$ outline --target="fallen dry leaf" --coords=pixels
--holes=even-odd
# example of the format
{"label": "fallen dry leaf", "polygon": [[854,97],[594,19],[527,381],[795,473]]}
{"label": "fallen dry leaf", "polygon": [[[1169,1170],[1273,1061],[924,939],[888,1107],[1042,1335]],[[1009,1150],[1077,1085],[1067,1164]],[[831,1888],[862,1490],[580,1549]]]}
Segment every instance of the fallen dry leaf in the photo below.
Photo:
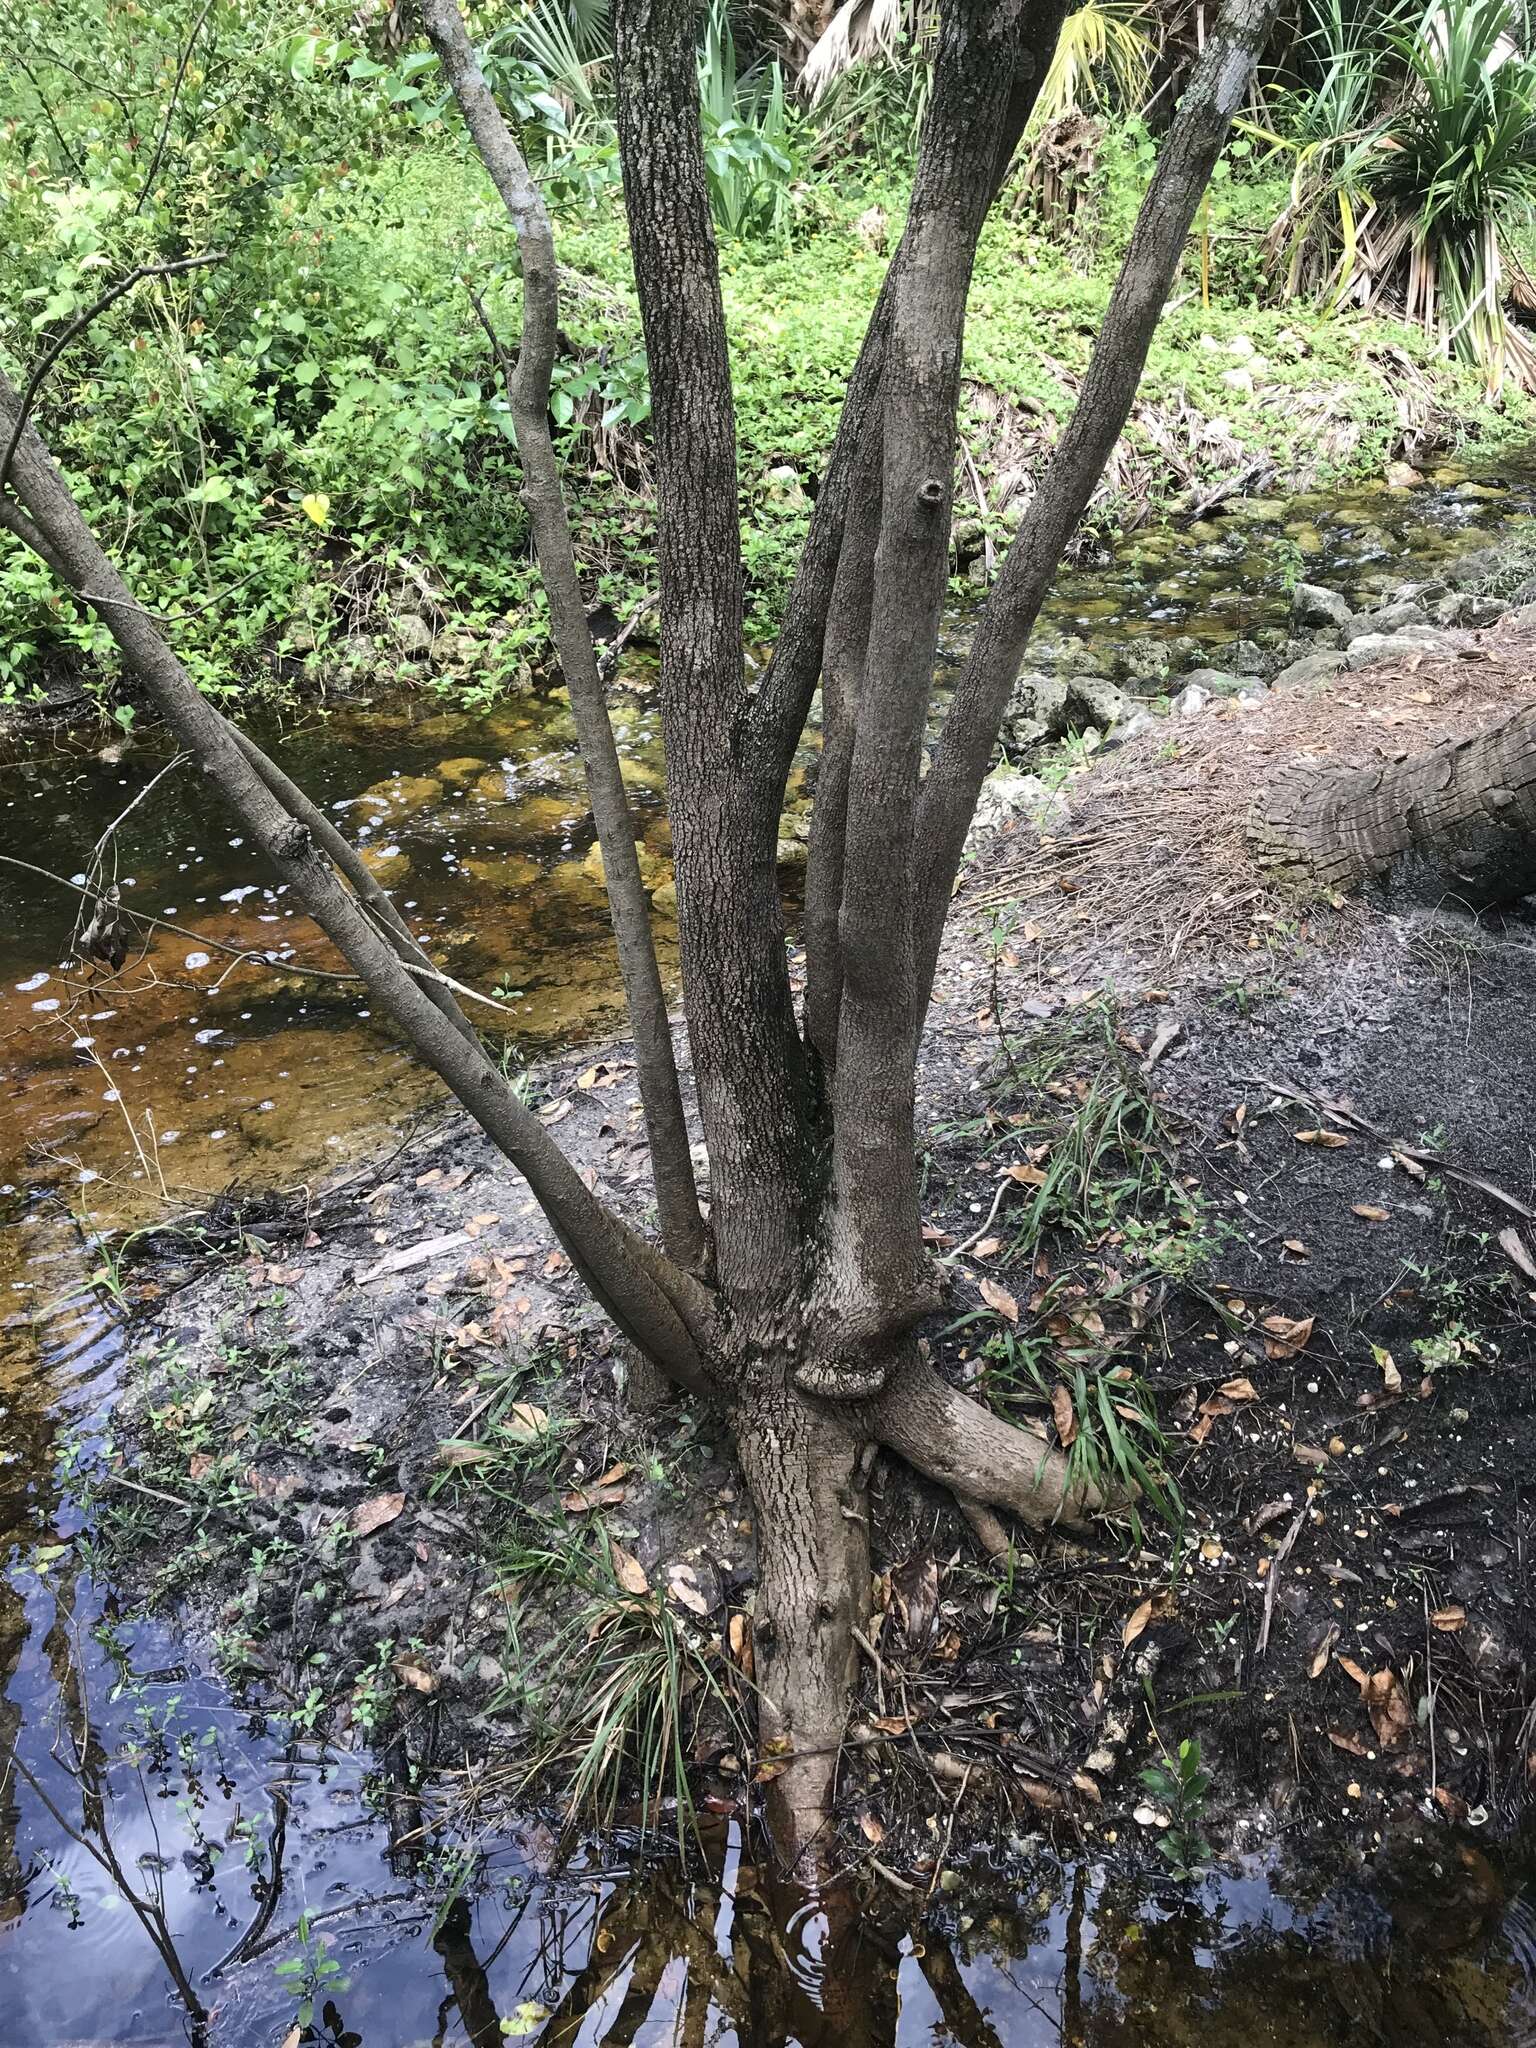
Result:
{"label": "fallen dry leaf", "polygon": [[983,1278],[979,1284],[979,1290],[984,1301],[998,1313],[1014,1324],[1019,1322],[1019,1307],[1016,1298],[1005,1288],[988,1278]]}
{"label": "fallen dry leaf", "polygon": [[1039,1166],[1034,1164],[1014,1163],[1006,1169],[1007,1177],[1018,1183],[1037,1187],[1047,1184],[1048,1174]]}
{"label": "fallen dry leaf", "polygon": [[1439,1631],[1449,1633],[1456,1632],[1464,1627],[1467,1619],[1465,1607],[1458,1603],[1452,1603],[1432,1611],[1430,1618],[1432,1626]]}
{"label": "fallen dry leaf", "polygon": [[860,1815],[859,1826],[866,1840],[874,1846],[878,1846],[885,1840],[885,1830],[883,1825],[873,1813],[866,1811]]}
{"label": "fallen dry leaf", "polygon": [[1377,1205],[1366,1203],[1351,1204],[1352,1213],[1368,1222],[1384,1222],[1390,1219],[1390,1212]]}
{"label": "fallen dry leaf", "polygon": [[623,1486],[597,1484],[587,1488],[573,1489],[561,1496],[561,1505],[566,1512],[574,1514],[590,1513],[602,1508],[620,1505],[626,1500],[627,1492]]}
{"label": "fallen dry leaf", "polygon": [[1334,1746],[1356,1757],[1367,1757],[1371,1754],[1368,1746],[1358,1737],[1342,1729],[1330,1728],[1327,1732],[1328,1739]]}
{"label": "fallen dry leaf", "polygon": [[372,1497],[359,1504],[352,1512],[349,1525],[354,1537],[364,1538],[397,1519],[403,1511],[406,1499],[404,1492],[396,1492]]}
{"label": "fallen dry leaf", "polygon": [[414,1690],[423,1694],[429,1694],[435,1690],[438,1682],[436,1676],[418,1661],[407,1656],[399,1656],[393,1660],[392,1669],[402,1682]]}
{"label": "fallen dry leaf", "polygon": [[1307,1259],[1310,1255],[1307,1247],[1303,1241],[1295,1238],[1288,1238],[1283,1241],[1283,1249],[1293,1257],[1299,1259]]}
{"label": "fallen dry leaf", "polygon": [[650,1591],[650,1582],[638,1558],[610,1539],[609,1550],[615,1577],[621,1589],[637,1597],[646,1596]]}
{"label": "fallen dry leaf", "polygon": [[1123,1645],[1128,1647],[1137,1640],[1147,1627],[1153,1618],[1155,1603],[1154,1599],[1150,1597],[1140,1602],[1126,1620],[1122,1634]]}
{"label": "fallen dry leaf", "polygon": [[1070,1447],[1077,1437],[1078,1425],[1070,1393],[1064,1385],[1058,1383],[1053,1388],[1051,1395],[1053,1415],[1060,1443],[1063,1449]]}
{"label": "fallen dry leaf", "polygon": [[1329,1454],[1320,1447],[1298,1442],[1293,1445],[1293,1454],[1297,1461],[1318,1469],[1329,1462]]}
{"label": "fallen dry leaf", "polygon": [[709,1604],[699,1585],[693,1568],[685,1564],[673,1564],[667,1568],[667,1586],[669,1597],[688,1611],[700,1617],[708,1616]]}
{"label": "fallen dry leaf", "polygon": [[195,1483],[200,1483],[212,1469],[216,1461],[212,1455],[202,1452],[191,1455],[188,1466],[188,1477]]}
{"label": "fallen dry leaf", "polygon": [[1223,1398],[1234,1403],[1256,1401],[1259,1397],[1250,1379],[1245,1376],[1239,1376],[1224,1382],[1219,1390]]}
{"label": "fallen dry leaf", "polygon": [[736,1612],[730,1618],[727,1637],[731,1658],[748,1681],[754,1677],[755,1657],[751,1627],[746,1615]]}
{"label": "fallen dry leaf", "polygon": [[1328,1626],[1308,1665],[1308,1676],[1310,1680],[1317,1680],[1326,1669],[1333,1649],[1339,1638],[1340,1632],[1339,1625],[1335,1623]]}
{"label": "fallen dry leaf", "polygon": [[1337,1131],[1321,1129],[1298,1130],[1294,1135],[1296,1142],[1307,1145],[1314,1145],[1330,1149],[1335,1149],[1348,1146],[1351,1141],[1348,1135]]}
{"label": "fallen dry leaf", "polygon": [[1272,1360],[1281,1360],[1300,1353],[1310,1340],[1315,1324],[1315,1317],[1292,1319],[1278,1312],[1264,1318],[1262,1327],[1266,1333],[1265,1342],[1266,1356]]}
{"label": "fallen dry leaf", "polygon": [[1514,1227],[1510,1226],[1500,1232],[1497,1240],[1501,1248],[1526,1279],[1536,1282],[1536,1263],[1520,1234]]}
{"label": "fallen dry leaf", "polygon": [[1401,1749],[1411,1739],[1415,1726],[1413,1713],[1402,1679],[1388,1667],[1369,1675],[1361,1693],[1382,1750]]}
{"label": "fallen dry leaf", "polygon": [[1373,1346],[1373,1355],[1383,1374],[1383,1387],[1385,1392],[1392,1393],[1400,1392],[1402,1385],[1401,1374],[1389,1350],[1379,1346]]}

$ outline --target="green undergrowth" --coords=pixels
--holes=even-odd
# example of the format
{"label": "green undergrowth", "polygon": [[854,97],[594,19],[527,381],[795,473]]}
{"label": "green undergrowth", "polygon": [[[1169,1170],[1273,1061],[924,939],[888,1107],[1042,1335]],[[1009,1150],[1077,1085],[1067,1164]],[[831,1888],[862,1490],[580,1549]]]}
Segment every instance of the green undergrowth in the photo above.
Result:
{"label": "green undergrowth", "polygon": [[[225,261],[136,291],[99,318],[52,372],[37,417],[140,598],[173,618],[175,646],[205,691],[230,697],[367,690],[407,676],[471,701],[526,684],[549,663],[547,610],[533,569],[505,398],[471,289],[506,342],[517,335],[518,291],[512,233],[476,165],[441,129],[319,161],[218,227]],[[1189,460],[1215,473],[1239,452],[1291,464],[1315,435],[1292,402],[1304,394],[1348,425],[1340,473],[1378,471],[1401,422],[1379,351],[1395,351],[1418,388],[1474,434],[1513,430],[1520,402],[1498,415],[1481,404],[1475,380],[1388,324],[1263,306],[1259,232],[1275,210],[1277,180],[1239,145],[1217,183],[1148,364],[1129,471],[1103,513],[1158,506],[1187,481],[1163,447],[1191,448],[1192,422],[1220,420],[1220,442]],[[784,234],[720,240],[735,379],[750,633],[771,637],[855,356],[905,205],[900,178],[852,160],[808,180]],[[565,285],[553,408],[589,600],[624,618],[654,584],[648,380],[610,151],[571,151],[551,184]],[[1032,466],[1066,413],[1099,326],[1154,145],[1134,122],[1106,138],[1094,204],[1066,237],[1044,232],[1005,204],[983,239],[967,332],[967,372],[978,389],[961,420],[1000,543],[1008,537],[1005,479]],[[16,378],[95,279],[139,254],[120,194],[0,182],[0,241],[19,283],[0,313],[0,356]],[[0,544],[0,701],[26,699],[67,673],[108,699],[119,682],[106,633],[60,596],[44,568],[8,539]],[[1253,391],[1233,387],[1231,346],[1246,337],[1268,366]]]}
{"label": "green undergrowth", "polygon": [[[1180,1138],[1142,1067],[1143,1052],[1119,1030],[1109,1006],[1093,1003],[1054,1019],[1026,1038],[1003,1032],[985,1082],[981,1115],[936,1129],[941,1148],[957,1142],[990,1165],[1003,1195],[970,1255],[983,1268],[982,1305],[954,1319],[943,1336],[961,1340],[964,1365],[977,1393],[1008,1419],[1046,1428],[1066,1456],[1070,1480],[1127,1499],[1132,1532],[1139,1538],[1144,1510],[1180,1532],[1186,1509],[1171,1471],[1151,1373],[1168,1348],[1170,1323],[1182,1301],[1214,1306],[1203,1280],[1226,1230],[1180,1158]],[[998,931],[993,946],[1005,960],[1007,934]]]}

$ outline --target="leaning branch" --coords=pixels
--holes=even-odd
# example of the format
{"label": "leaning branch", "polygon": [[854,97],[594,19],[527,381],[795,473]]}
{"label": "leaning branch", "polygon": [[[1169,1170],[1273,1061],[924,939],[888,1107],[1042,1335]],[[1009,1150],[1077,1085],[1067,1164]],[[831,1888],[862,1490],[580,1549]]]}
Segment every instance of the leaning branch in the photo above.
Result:
{"label": "leaning branch", "polygon": [[469,132],[516,231],[522,269],[522,328],[516,365],[508,364],[481,301],[473,301],[503,368],[540,572],[549,603],[554,641],[576,721],[633,1038],[663,1241],[671,1255],[691,1271],[701,1271],[708,1259],[670,1025],[636,848],[634,827],[579,579],[559,471],[549,428],[550,386],[558,339],[558,274],[550,215],[474,56],[457,0],[422,0],[422,18]]}
{"label": "leaning branch", "polygon": [[[207,776],[338,951],[361,974],[378,1004],[529,1183],[577,1271],[617,1326],[674,1377],[692,1388],[708,1387],[707,1351],[714,1310],[707,1292],[600,1203],[536,1117],[525,1108],[478,1042],[454,1026],[408,970],[393,941],[346,888],[304,824],[280,802],[223,719],[207,702],[93,536],[35,429],[23,424],[13,460],[12,485],[28,520],[40,531],[76,596],[89,592],[124,659],[181,744],[194,752]],[[0,373],[0,421],[14,421],[19,395]]]}
{"label": "leaning branch", "polygon": [[916,844],[923,849],[924,884],[917,915],[920,1013],[927,1005],[949,900],[967,832],[1010,691],[1042,601],[1125,423],[1199,203],[1248,87],[1276,11],[1277,0],[1227,0],[1186,88],[1144,199],[1073,413],[1030,511],[1014,540],[982,618],[956,689],[918,815]]}

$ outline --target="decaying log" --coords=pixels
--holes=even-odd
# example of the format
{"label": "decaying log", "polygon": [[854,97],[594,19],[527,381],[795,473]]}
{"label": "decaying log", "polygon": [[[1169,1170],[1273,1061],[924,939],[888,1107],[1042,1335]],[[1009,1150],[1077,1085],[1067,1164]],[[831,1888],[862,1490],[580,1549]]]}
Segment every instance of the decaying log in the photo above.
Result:
{"label": "decaying log", "polygon": [[1330,769],[1299,762],[1278,775],[1255,801],[1249,820],[1249,838],[1260,858],[1297,880],[1344,892],[1378,878],[1458,893],[1477,905],[1511,900],[1536,889],[1536,702],[1466,737],[1368,768]]}

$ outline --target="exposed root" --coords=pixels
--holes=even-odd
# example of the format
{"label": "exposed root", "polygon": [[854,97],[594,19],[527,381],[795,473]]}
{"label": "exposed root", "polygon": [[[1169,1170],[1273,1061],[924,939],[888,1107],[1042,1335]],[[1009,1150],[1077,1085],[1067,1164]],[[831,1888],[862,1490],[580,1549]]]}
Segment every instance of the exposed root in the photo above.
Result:
{"label": "exposed root", "polygon": [[1066,1456],[1027,1428],[1006,1422],[949,1385],[913,1348],[904,1358],[885,1393],[861,1411],[861,1418],[880,1444],[902,1456],[915,1470],[949,1488],[964,1501],[1007,1509],[1033,1527],[1076,1521],[1088,1513],[1112,1506],[1096,1489],[1070,1482]]}

